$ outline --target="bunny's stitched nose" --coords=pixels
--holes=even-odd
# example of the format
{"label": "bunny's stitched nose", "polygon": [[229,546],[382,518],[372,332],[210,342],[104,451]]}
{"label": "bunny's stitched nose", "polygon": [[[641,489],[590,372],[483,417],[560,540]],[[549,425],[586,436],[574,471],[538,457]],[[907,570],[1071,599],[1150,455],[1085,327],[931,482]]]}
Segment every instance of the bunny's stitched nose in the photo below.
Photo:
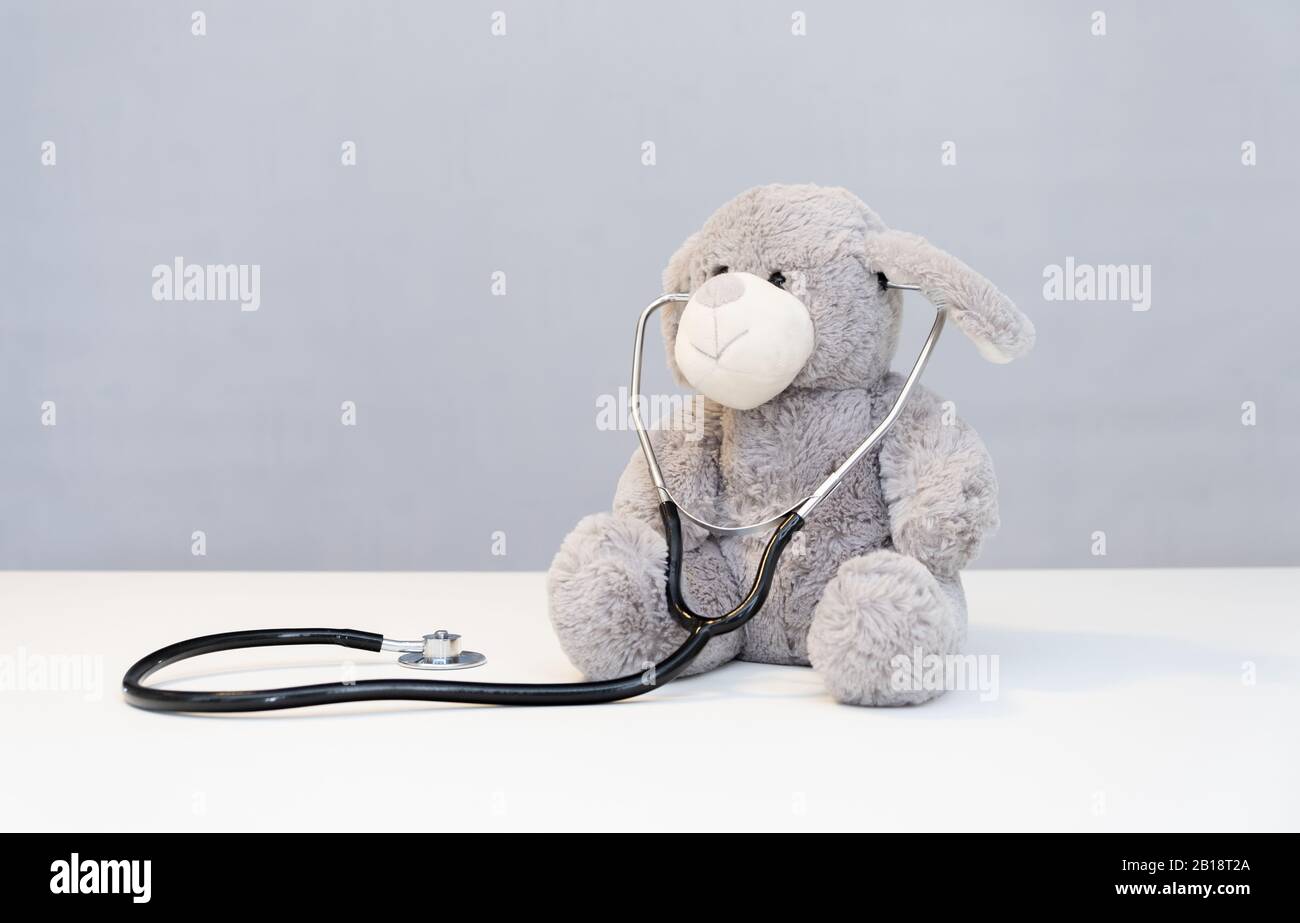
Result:
{"label": "bunny's stitched nose", "polygon": [[706,307],[715,309],[740,299],[745,291],[744,281],[736,274],[724,273],[715,276],[706,282],[695,294],[693,300]]}

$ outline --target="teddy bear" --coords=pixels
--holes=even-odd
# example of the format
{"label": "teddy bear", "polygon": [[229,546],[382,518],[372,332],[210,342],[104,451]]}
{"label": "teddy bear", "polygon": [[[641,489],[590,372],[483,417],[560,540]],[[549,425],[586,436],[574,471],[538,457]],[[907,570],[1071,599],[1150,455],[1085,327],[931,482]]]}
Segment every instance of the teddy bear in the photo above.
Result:
{"label": "teddy bear", "polygon": [[[714,522],[747,523],[774,517],[818,486],[889,412],[905,378],[891,369],[900,334],[902,296],[889,282],[913,284],[995,363],[1023,356],[1034,344],[1033,325],[1000,291],[970,268],[917,235],[889,229],[863,201],[843,188],[775,184],[748,189],[717,210],[672,256],[663,275],[664,290],[691,296],[666,307],[661,320],[670,368],[679,384],[702,394],[696,419],[661,422],[650,438],[674,498]],[[976,432],[930,391],[918,386],[908,397],[891,428],[804,525],[796,553],[783,556],[763,610],[740,629],[713,639],[683,675],[698,674],[734,660],[813,667],[838,703],[880,706],[920,704],[940,691],[899,682],[899,658],[957,655],[965,642],[967,610],[960,574],[998,525],[997,484],[991,459]],[[670,616],[665,595],[666,542],[656,489],[638,452],[618,480],[611,511],[585,517],[565,538],[547,574],[549,615],[564,653],[585,676],[597,681],[638,672],[679,647],[687,631]],[[688,521],[683,528],[685,599],[697,613],[724,614],[743,598],[768,540],[759,534],[717,536]]]}

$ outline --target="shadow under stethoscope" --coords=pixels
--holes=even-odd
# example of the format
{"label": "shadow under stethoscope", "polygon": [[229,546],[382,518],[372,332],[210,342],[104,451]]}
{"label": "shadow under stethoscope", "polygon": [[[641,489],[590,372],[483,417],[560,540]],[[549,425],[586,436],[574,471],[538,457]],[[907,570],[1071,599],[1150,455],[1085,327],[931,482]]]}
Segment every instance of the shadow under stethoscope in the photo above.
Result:
{"label": "shadow under stethoscope", "polygon": [[[1008,717],[1020,710],[1016,702],[1021,693],[1084,694],[1165,678],[1193,677],[1223,684],[1224,690],[1240,691],[1256,685],[1300,687],[1300,660],[1289,656],[1152,635],[987,628],[972,627],[962,658],[974,666],[964,674],[967,682],[920,706],[865,708],[837,705],[827,692],[819,675],[809,667],[733,662],[704,674],[678,679],[660,689],[626,701],[577,708],[673,706],[741,700],[819,700],[844,712],[898,720],[951,720],[962,717]],[[383,714],[436,711],[515,711],[521,708],[540,713],[573,712],[575,706],[511,706],[452,703],[387,701],[310,707],[289,711],[237,713],[176,713],[176,717],[234,720],[299,720],[344,719]],[[169,689],[273,672],[331,672],[334,677],[343,665],[336,660],[266,662],[256,666],[188,673],[169,678],[160,684]],[[391,675],[390,664],[350,662],[358,679]]]}

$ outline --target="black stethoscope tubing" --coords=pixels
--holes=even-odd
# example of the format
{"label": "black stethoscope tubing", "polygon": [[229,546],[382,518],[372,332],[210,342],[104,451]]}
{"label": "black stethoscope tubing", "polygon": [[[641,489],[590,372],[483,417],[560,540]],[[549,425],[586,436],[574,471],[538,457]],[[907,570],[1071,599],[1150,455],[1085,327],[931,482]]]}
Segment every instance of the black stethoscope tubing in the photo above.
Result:
{"label": "black stethoscope tubing", "polygon": [[214,713],[266,711],[348,702],[399,700],[498,705],[576,705],[606,703],[638,696],[675,679],[698,657],[712,638],[737,630],[757,614],[768,596],[780,555],[803,524],[803,517],[793,511],[778,525],[767,544],[748,594],[731,612],[712,618],[693,612],[684,599],[682,584],[683,546],[681,520],[675,502],[661,501],[659,508],[667,541],[666,594],[670,615],[688,632],[683,644],[651,669],[604,681],[567,683],[499,683],[404,679],[385,679],[305,685],[264,690],[202,691],[166,689],[145,685],[147,679],[166,666],[200,655],[243,648],[327,644],[375,652],[382,650],[383,635],[349,629],[304,628],[233,631],[185,640],[154,651],[133,664],[123,677],[123,695],[129,704],[146,710]]}

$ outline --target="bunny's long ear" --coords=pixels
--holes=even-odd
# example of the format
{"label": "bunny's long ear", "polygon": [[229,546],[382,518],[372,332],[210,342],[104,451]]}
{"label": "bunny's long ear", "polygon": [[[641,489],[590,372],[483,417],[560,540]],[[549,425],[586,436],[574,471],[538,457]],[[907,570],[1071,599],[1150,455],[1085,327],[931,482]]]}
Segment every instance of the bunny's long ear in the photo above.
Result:
{"label": "bunny's long ear", "polygon": [[959,260],[936,247],[920,236],[902,231],[887,230],[867,236],[865,244],[867,265],[870,269],[883,273],[890,282],[916,284],[933,304],[948,307],[950,317],[976,345],[983,356],[992,362],[1005,363],[1026,354],[1033,347],[1035,332],[1032,323],[1013,303],[987,280]]}

